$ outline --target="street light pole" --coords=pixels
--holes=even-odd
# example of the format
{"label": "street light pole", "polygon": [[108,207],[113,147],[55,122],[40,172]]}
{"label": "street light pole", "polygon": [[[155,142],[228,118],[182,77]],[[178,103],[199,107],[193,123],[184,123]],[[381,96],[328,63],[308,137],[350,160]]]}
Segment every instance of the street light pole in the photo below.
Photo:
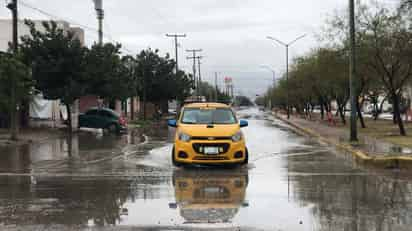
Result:
{"label": "street light pole", "polygon": [[218,83],[217,85],[218,78],[218,74],[219,73],[215,72],[215,101],[218,102]]}
{"label": "street light pole", "polygon": [[95,5],[95,9],[97,14],[98,24],[98,33],[99,45],[102,45],[103,43],[103,22],[104,16],[103,3],[102,1],[104,0],[93,0]]}
{"label": "street light pole", "polygon": [[272,72],[273,84],[273,88],[276,87],[276,74],[275,70],[274,70],[270,67],[266,65],[262,65],[259,67],[264,68],[270,70]]}
{"label": "street light pole", "polygon": [[298,37],[292,41],[288,43],[286,43],[276,38],[269,36],[266,38],[275,41],[280,44],[286,47],[286,84],[287,92],[286,99],[287,115],[287,119],[290,119],[290,115],[289,96],[289,91],[288,93],[289,85],[288,77],[289,79],[289,47],[299,40],[305,37],[307,35],[305,34],[303,35]]}
{"label": "street light pole", "polygon": [[286,44],[286,80],[287,94],[286,98],[287,112],[287,119],[290,119],[290,113],[289,96],[289,44]]}
{"label": "street light pole", "polygon": [[[273,69],[268,66],[264,65],[261,65],[261,67],[269,70],[272,72],[273,82],[273,89],[274,89],[276,85],[275,72]],[[272,106],[274,105],[272,101],[272,97],[270,97],[269,105],[269,109],[272,110]]]}
{"label": "street light pole", "polygon": [[355,25],[355,9],[354,0],[349,0],[349,15],[350,37],[350,74],[349,78],[350,86],[350,99],[351,103],[350,134],[350,141],[358,141],[357,134],[357,111],[356,104],[357,100],[356,91],[356,60],[355,56],[356,54]]}
{"label": "street light pole", "polygon": [[18,44],[18,7],[17,0],[12,0],[8,5],[7,3],[7,7],[12,13],[12,46],[13,52],[17,52]]}

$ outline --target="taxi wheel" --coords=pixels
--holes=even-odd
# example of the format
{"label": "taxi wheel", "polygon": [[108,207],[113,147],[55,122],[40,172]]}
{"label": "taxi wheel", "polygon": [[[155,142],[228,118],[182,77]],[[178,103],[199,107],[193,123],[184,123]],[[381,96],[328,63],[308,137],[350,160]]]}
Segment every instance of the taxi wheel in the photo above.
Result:
{"label": "taxi wheel", "polygon": [[181,167],[182,165],[182,164],[176,161],[175,156],[175,148],[173,145],[172,152],[172,156],[171,154],[172,160],[172,162],[173,166],[177,167]]}
{"label": "taxi wheel", "polygon": [[249,153],[247,148],[246,147],[245,159],[242,164],[243,165],[247,165],[249,161]]}

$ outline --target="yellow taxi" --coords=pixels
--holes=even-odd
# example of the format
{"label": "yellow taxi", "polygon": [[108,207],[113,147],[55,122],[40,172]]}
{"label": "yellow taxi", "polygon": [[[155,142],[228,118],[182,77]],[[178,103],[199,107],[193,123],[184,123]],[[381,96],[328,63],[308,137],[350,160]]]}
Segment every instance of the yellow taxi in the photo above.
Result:
{"label": "yellow taxi", "polygon": [[214,171],[205,173],[194,170],[178,170],[173,173],[172,183],[175,189],[175,202],[169,203],[169,208],[174,209],[179,209],[181,216],[185,219],[185,224],[202,223],[230,223],[240,209],[250,206],[245,199],[246,195],[246,190],[248,186],[248,178],[247,171]]}
{"label": "yellow taxi", "polygon": [[248,122],[244,120],[238,121],[232,109],[228,105],[219,103],[192,103],[184,106],[181,111],[177,120],[169,120],[168,125],[176,128],[176,132],[172,154],[172,161],[175,166],[180,166],[184,164],[247,164],[249,157],[248,151],[246,147],[245,138],[240,128],[248,126]]}

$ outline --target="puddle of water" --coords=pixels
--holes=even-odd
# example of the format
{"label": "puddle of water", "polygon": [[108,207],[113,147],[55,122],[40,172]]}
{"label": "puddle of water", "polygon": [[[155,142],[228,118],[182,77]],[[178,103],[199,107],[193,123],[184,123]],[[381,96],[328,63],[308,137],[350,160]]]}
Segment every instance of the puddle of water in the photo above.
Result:
{"label": "puddle of water", "polygon": [[[3,224],[14,228],[18,225],[19,230],[66,230],[76,229],[95,230],[143,230],[276,230],[307,231],[336,230],[395,230],[404,231],[409,230],[412,223],[412,184],[410,175],[403,176],[386,172],[379,174],[372,174],[358,169],[350,162],[346,162],[344,157],[328,152],[322,147],[310,140],[269,125],[263,120],[250,119],[250,127],[244,130],[252,158],[265,157],[270,154],[277,154],[281,155],[254,162],[245,168],[204,168],[182,169],[171,168],[170,153],[171,144],[167,142],[167,131],[152,139],[143,147],[134,146],[128,150],[131,154],[124,159],[120,158],[57,174],[19,176],[15,175],[0,176],[0,230]],[[119,147],[131,143],[127,137],[125,141],[119,141]],[[97,147],[87,146],[92,152]],[[118,142],[114,142],[113,146],[117,147]]]}

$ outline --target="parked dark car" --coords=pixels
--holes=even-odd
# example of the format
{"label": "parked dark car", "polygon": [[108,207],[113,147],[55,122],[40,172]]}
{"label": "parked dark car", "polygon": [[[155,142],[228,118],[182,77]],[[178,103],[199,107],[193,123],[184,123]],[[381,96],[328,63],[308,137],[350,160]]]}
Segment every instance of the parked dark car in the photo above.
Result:
{"label": "parked dark car", "polygon": [[91,108],[83,114],[79,114],[79,127],[94,128],[100,128],[112,133],[119,133],[123,132],[127,130],[127,120],[116,112],[110,109],[106,108]]}

